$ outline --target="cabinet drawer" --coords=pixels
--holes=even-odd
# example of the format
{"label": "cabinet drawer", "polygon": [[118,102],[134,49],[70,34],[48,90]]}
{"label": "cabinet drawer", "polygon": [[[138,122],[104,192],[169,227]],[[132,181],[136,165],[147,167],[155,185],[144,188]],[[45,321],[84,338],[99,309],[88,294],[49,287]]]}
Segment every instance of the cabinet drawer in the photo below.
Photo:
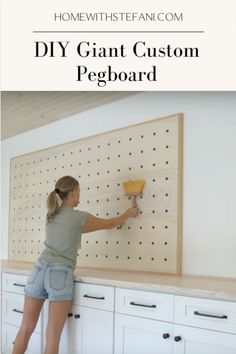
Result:
{"label": "cabinet drawer", "polygon": [[116,299],[115,304],[116,312],[138,316],[146,318],[163,320],[164,321],[173,321],[174,305],[174,296],[169,294],[164,294],[142,291],[133,290],[120,288],[116,288]]}
{"label": "cabinet drawer", "polygon": [[[18,327],[6,324],[2,324],[2,350],[3,354],[12,354],[13,344],[14,341],[19,328]],[[40,334],[34,333],[33,333],[30,339],[28,347],[26,354],[37,354],[41,353],[41,338]]]}
{"label": "cabinet drawer", "polygon": [[[20,326],[22,319],[23,315],[24,301],[24,295],[19,294],[15,294],[3,292],[2,295],[2,319],[4,323],[10,324],[16,326]],[[36,328],[35,327],[35,332],[41,333],[41,323],[42,325],[41,315],[40,315]]]}
{"label": "cabinet drawer", "polygon": [[175,298],[175,322],[181,324],[189,325],[209,329],[218,330],[223,332],[236,333],[236,302],[231,302],[196,298],[177,296]]}
{"label": "cabinet drawer", "polygon": [[86,306],[94,308],[101,309],[109,311],[113,311],[114,309],[114,287],[96,285],[92,284],[79,283],[75,283],[75,289],[74,304],[79,305]]}
{"label": "cabinet drawer", "polygon": [[2,290],[19,294],[24,294],[24,288],[26,283],[27,277],[26,275],[21,275],[9,273],[3,273],[2,276]]}

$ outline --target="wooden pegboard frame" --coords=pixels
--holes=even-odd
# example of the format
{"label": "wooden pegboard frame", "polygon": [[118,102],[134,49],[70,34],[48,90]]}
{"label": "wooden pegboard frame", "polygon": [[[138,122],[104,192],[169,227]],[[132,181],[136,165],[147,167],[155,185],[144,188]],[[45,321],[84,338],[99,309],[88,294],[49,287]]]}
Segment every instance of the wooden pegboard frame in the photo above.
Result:
{"label": "wooden pegboard frame", "polygon": [[181,274],[182,224],[182,177],[183,155],[183,118],[182,113],[170,116],[153,120],[67,143],[17,157],[11,159],[11,174],[9,236],[9,258],[14,260],[35,261],[44,247],[44,229],[46,210],[46,200],[48,193],[54,189],[56,180],[64,175],[71,175],[79,180],[81,188],[81,203],[78,209],[88,211],[97,216],[107,218],[117,216],[130,206],[130,200],[123,194],[122,181],[129,179],[145,179],[144,194],[137,199],[141,212],[137,218],[129,219],[122,227],[111,230],[100,231],[82,235],[82,247],[78,251],[77,266],[154,272],[172,274]]}

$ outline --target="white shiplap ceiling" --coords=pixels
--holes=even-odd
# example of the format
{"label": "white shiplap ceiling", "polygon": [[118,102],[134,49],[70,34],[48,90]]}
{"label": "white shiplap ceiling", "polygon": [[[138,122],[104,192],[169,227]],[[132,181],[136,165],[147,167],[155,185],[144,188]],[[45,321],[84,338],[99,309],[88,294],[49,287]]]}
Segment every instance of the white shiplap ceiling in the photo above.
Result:
{"label": "white shiplap ceiling", "polygon": [[95,91],[91,92],[43,92],[2,92],[1,97],[1,139],[6,139],[27,131],[58,120],[63,119],[77,113],[79,113],[129,96],[135,94],[135,92],[116,91],[110,92],[99,92]]}

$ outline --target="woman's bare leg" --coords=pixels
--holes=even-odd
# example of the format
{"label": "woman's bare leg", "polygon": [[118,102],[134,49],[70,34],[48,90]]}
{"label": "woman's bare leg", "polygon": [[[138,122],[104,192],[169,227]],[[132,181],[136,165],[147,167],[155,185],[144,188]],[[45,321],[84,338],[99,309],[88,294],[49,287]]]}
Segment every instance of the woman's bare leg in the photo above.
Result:
{"label": "woman's bare leg", "polygon": [[34,330],[37,324],[37,323],[43,303],[44,303],[44,299],[39,299],[31,297],[25,295],[23,315],[22,323],[15,339],[13,350],[12,354],[22,354],[26,351],[30,337]]}
{"label": "woman's bare leg", "polygon": [[46,335],[46,345],[45,349],[44,354],[58,354],[59,348],[60,339],[63,328],[71,308],[72,304],[72,300],[64,300],[62,301],[49,301],[49,305],[48,320]]}

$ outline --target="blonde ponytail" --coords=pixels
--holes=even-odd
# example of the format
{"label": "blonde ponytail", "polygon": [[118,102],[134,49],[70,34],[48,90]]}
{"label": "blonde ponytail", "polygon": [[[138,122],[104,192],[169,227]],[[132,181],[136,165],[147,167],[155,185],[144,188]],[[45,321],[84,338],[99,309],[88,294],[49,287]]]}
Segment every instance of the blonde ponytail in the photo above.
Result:
{"label": "blonde ponytail", "polygon": [[62,177],[56,182],[54,191],[52,191],[49,195],[47,199],[47,209],[48,211],[46,216],[47,222],[50,222],[54,216],[58,213],[59,208],[61,204],[61,201],[67,197],[69,192],[75,189],[79,185],[78,181],[74,178],[70,176],[66,176]]}

